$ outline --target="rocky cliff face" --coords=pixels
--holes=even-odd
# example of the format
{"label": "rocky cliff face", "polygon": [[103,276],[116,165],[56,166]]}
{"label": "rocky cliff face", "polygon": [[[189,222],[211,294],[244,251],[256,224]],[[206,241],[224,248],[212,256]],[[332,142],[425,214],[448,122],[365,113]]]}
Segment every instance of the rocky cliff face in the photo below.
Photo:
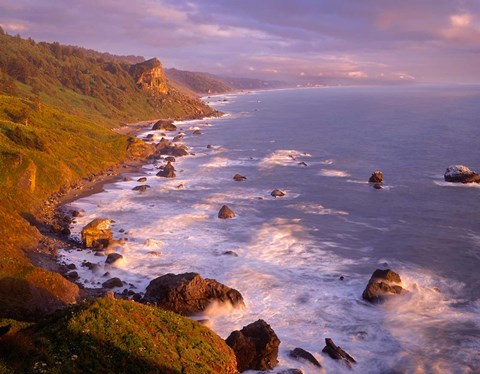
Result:
{"label": "rocky cliff face", "polygon": [[130,68],[130,72],[134,78],[137,85],[140,89],[151,91],[155,93],[160,93],[164,95],[168,94],[168,88],[166,78],[162,66],[160,62],[157,58],[154,58],[134,65]]}

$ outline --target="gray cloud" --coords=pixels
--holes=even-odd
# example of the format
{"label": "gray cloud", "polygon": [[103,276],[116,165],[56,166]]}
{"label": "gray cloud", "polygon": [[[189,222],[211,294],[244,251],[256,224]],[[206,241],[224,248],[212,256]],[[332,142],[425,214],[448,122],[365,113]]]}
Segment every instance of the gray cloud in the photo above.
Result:
{"label": "gray cloud", "polygon": [[257,76],[266,78],[319,77],[348,77],[354,79],[414,79],[418,81],[444,81],[471,82],[480,80],[480,2],[475,0],[386,0],[382,1],[370,0],[261,0],[211,0],[207,1],[165,0],[144,0],[137,2],[126,0],[0,0],[0,25],[9,32],[36,39],[80,45],[119,54],[139,54],[149,57],[158,56],[167,66],[225,74]]}

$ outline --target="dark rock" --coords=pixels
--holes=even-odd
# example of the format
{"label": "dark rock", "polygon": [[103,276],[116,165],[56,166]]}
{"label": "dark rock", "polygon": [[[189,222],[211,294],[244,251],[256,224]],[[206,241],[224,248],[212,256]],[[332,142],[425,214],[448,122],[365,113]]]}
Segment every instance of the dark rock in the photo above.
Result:
{"label": "dark rock", "polygon": [[211,149],[214,147],[212,145],[208,144],[207,147],[207,149]]}
{"label": "dark rock", "polygon": [[180,189],[184,189],[184,187],[185,189],[184,184],[180,184],[175,188]]}
{"label": "dark rock", "polygon": [[370,279],[367,286],[363,292],[362,297],[366,300],[372,303],[375,303],[384,301],[386,297],[397,294],[400,294],[406,291],[397,283],[402,283],[399,275],[389,269],[383,270],[377,269],[373,274]]}
{"label": "dark rock", "polygon": [[173,144],[168,140],[164,138],[162,138],[160,142],[155,145],[155,157],[160,158],[161,155],[168,155],[176,157],[179,157],[184,156],[189,154],[188,152],[188,148],[184,145],[179,145]]}
{"label": "dark rock", "polygon": [[381,171],[378,170],[373,172],[369,179],[369,183],[377,183],[381,184],[383,181],[383,175]]}
{"label": "dark rock", "polygon": [[307,163],[306,163],[302,161],[303,162],[299,162],[298,165],[301,166],[306,166],[304,167],[308,166]]}
{"label": "dark rock", "polygon": [[458,183],[465,183],[463,184],[472,183],[480,183],[480,175],[463,165],[450,165],[446,170],[444,177],[445,181],[449,182]]}
{"label": "dark rock", "polygon": [[195,135],[200,135],[203,133],[201,131],[197,129],[198,130],[194,130],[192,134]]}
{"label": "dark rock", "polygon": [[167,120],[159,120],[153,125],[152,130],[174,131],[178,130],[177,129],[177,128],[173,123],[173,121]]}
{"label": "dark rock", "polygon": [[76,210],[71,210],[70,212],[73,218],[74,217],[78,217],[80,214],[80,212]]}
{"label": "dark rock", "polygon": [[223,219],[228,219],[233,218],[236,216],[234,212],[226,205],[223,205],[218,214],[218,218]]}
{"label": "dark rock", "polygon": [[135,302],[140,302],[142,299],[142,295],[138,293],[136,293],[132,296],[132,300],[137,301]]}
{"label": "dark rock", "polygon": [[281,371],[277,373],[279,374],[304,374],[302,370],[293,368],[289,368]]}
{"label": "dark rock", "polygon": [[6,324],[8,325],[4,325],[0,327],[0,337],[7,334],[11,329],[12,325],[10,324]]}
{"label": "dark rock", "polygon": [[110,227],[111,220],[97,218],[92,221],[83,228],[81,232],[81,237],[82,241],[86,247],[94,247],[101,246],[106,247],[112,239],[112,232],[109,227]]}
{"label": "dark rock", "polygon": [[298,348],[296,348],[290,352],[290,356],[296,359],[303,359],[313,364],[314,366],[321,367],[321,365],[315,357],[309,352],[301,348],[296,347]]}
{"label": "dark rock", "polygon": [[238,254],[236,252],[232,251],[226,251],[222,253],[224,254],[223,255],[233,256],[234,257],[238,257]]}
{"label": "dark rock", "polygon": [[143,192],[147,190],[147,189],[151,187],[148,185],[139,185],[141,186],[137,186],[131,189],[134,191],[138,191]]}
{"label": "dark rock", "polygon": [[71,230],[68,228],[66,227],[62,229],[61,234],[65,236],[69,236],[71,234]]}
{"label": "dark rock", "polygon": [[168,178],[172,178],[176,177],[175,170],[175,169],[169,160],[166,165],[163,168],[163,169],[159,171],[156,175],[162,177]]}
{"label": "dark rock", "polygon": [[85,262],[81,264],[83,265],[81,266],[86,267],[93,272],[98,272],[100,267],[99,266],[98,264],[92,263],[88,261]]}
{"label": "dark rock", "polygon": [[235,174],[233,178],[233,180],[238,181],[243,181],[247,179],[246,177],[239,174]]}
{"label": "dark rock", "polygon": [[115,253],[109,253],[105,261],[106,264],[114,264],[114,263],[123,259],[123,257],[121,254]]}
{"label": "dark rock", "polygon": [[67,265],[67,269],[71,270],[75,270],[77,268],[75,264],[72,263]]}
{"label": "dark rock", "polygon": [[123,286],[123,282],[118,277],[114,277],[102,283],[102,287],[111,289],[109,288],[121,287]]}
{"label": "dark rock", "polygon": [[143,183],[147,181],[147,178],[146,177],[142,177],[138,179],[137,178],[137,182]]}
{"label": "dark rock", "polygon": [[204,279],[197,273],[172,274],[170,273],[157,278],[151,281],[146,290],[144,301],[153,303],[162,308],[170,310],[183,315],[190,315],[205,310],[210,303],[214,301],[223,302],[228,302],[235,306],[240,306],[244,305],[243,298],[239,292],[220,283],[213,279]]}
{"label": "dark rock", "polygon": [[182,134],[180,134],[176,136],[172,139],[172,142],[180,142],[182,139],[183,141],[184,135]]}
{"label": "dark rock", "polygon": [[271,192],[271,196],[275,197],[275,198],[277,197],[281,197],[285,196],[285,193],[282,191],[278,189],[276,189]]}
{"label": "dark rock", "polygon": [[272,370],[278,363],[278,349],[280,341],[274,331],[265,321],[261,319],[244,327],[239,331],[233,331],[225,341],[233,350],[237,359],[237,367],[240,372],[247,370]]}
{"label": "dark rock", "polygon": [[344,280],[344,276],[340,276],[340,278],[339,279],[343,281]]}
{"label": "dark rock", "polygon": [[66,275],[70,278],[73,279],[77,279],[79,277],[78,272],[74,271],[70,272]]}
{"label": "dark rock", "polygon": [[352,363],[356,363],[355,359],[352,357],[340,347],[334,344],[332,339],[328,338],[325,339],[326,345],[323,349],[322,352],[326,353],[333,359],[337,360],[341,360],[346,363],[350,368]]}
{"label": "dark rock", "polygon": [[166,160],[164,161],[171,162],[175,163],[176,161],[175,157],[171,156],[169,156],[164,159]]}
{"label": "dark rock", "polygon": [[383,189],[382,184],[380,183],[374,183],[373,186],[374,189]]}

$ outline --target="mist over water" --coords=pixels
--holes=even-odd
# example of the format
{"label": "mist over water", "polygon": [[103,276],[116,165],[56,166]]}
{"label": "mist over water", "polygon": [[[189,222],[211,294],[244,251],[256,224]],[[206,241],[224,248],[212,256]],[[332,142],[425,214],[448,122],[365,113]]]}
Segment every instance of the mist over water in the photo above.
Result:
{"label": "mist over water", "polygon": [[[74,202],[71,208],[84,210],[71,231],[77,236],[85,224],[97,217],[114,219],[114,239],[128,238],[115,249],[126,259],[119,267],[104,267],[104,259],[86,251],[63,252],[61,261],[80,263],[85,260],[101,265],[96,273],[79,266],[81,281],[88,287],[100,287],[105,271],[126,281],[135,292],[143,292],[152,278],[168,273],[197,272],[241,291],[247,308],[235,311],[215,304],[201,318],[208,318],[210,327],[225,339],[232,331],[261,318],[268,322],[280,338],[280,365],[275,371],[295,366],[307,373],[323,372],[288,357],[289,350],[299,346],[313,353],[328,373],[347,373],[352,371],[321,353],[325,338],[330,337],[357,360],[353,373],[472,373],[480,371],[480,223],[480,187],[448,184],[442,180],[447,165],[461,163],[479,171],[480,93],[477,87],[406,87],[402,88],[338,88],[270,91],[209,98],[210,104],[229,114],[221,119],[178,123],[194,156],[176,159],[177,179],[156,178],[156,167],[149,165],[130,182],[120,182],[106,186],[106,191]],[[409,293],[372,307],[360,297],[374,269],[387,267],[399,273]],[[372,171],[383,170],[385,189],[376,190],[366,183]],[[228,204],[238,216],[225,222],[216,218],[221,205]],[[144,175],[151,188],[143,193],[131,190]],[[287,193],[283,198],[273,198],[269,192],[277,188]],[[238,172],[248,179],[238,183],[231,178]],[[201,128],[202,135],[192,135],[193,128]],[[223,255],[232,250],[239,256]]]}

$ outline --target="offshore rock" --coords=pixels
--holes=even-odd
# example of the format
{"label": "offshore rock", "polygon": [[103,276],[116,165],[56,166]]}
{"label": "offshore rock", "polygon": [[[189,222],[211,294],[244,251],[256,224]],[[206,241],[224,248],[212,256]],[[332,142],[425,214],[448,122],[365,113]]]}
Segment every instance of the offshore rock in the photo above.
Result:
{"label": "offshore rock", "polygon": [[154,303],[159,307],[184,315],[189,315],[203,311],[214,301],[223,302],[227,302],[234,306],[243,306],[244,304],[242,295],[236,290],[220,283],[213,279],[204,279],[197,273],[192,273],[174,274],[170,273],[152,280],[148,286],[143,301],[146,302]]}
{"label": "offshore rock", "polygon": [[96,218],[84,227],[81,232],[81,237],[82,241],[87,248],[100,246],[107,247],[109,243],[112,239],[112,232],[110,228],[110,220],[108,219]]}
{"label": "offshore rock", "polygon": [[169,120],[159,120],[152,126],[152,130],[174,131],[178,130],[177,129],[177,128],[173,123],[173,121]]}
{"label": "offshore rock", "polygon": [[449,182],[458,183],[480,183],[480,175],[463,165],[450,165],[446,170],[444,177],[445,181]]}
{"label": "offshore rock", "polygon": [[105,261],[106,264],[110,264],[110,265],[114,264],[119,261],[123,260],[123,256],[121,254],[115,253],[109,253]]}
{"label": "offshore rock", "polygon": [[235,217],[236,216],[234,212],[226,205],[223,205],[218,214],[218,218],[223,219],[230,219]]}
{"label": "offshore rock", "polygon": [[276,189],[271,192],[271,196],[275,197],[275,198],[277,197],[281,197],[285,196],[285,193],[282,191],[278,189]]}
{"label": "offshore rock", "polygon": [[176,178],[175,169],[169,160],[167,163],[156,175],[161,177],[170,178]]}
{"label": "offshore rock", "polygon": [[369,179],[369,183],[380,184],[382,184],[383,180],[383,175],[381,171],[377,170],[373,172]]}
{"label": "offshore rock", "polygon": [[327,338],[325,339],[326,345],[323,349],[322,352],[327,353],[332,359],[339,360],[343,361],[347,366],[351,367],[351,364],[356,363],[355,359],[346,352],[340,347],[335,345],[332,339],[331,338]]}
{"label": "offshore rock", "polygon": [[237,367],[240,372],[248,370],[272,370],[278,363],[278,349],[280,341],[272,328],[265,321],[261,319],[244,327],[239,331],[233,331],[225,341],[233,350],[237,359]]}
{"label": "offshore rock", "polygon": [[313,364],[314,366],[321,367],[321,365],[315,357],[309,352],[301,348],[296,347],[298,348],[296,348],[290,352],[290,356],[296,359],[302,359],[307,361]]}
{"label": "offshore rock", "polygon": [[405,290],[399,285],[401,282],[400,276],[396,273],[388,269],[385,270],[377,269],[372,275],[362,295],[362,298],[372,303],[376,303],[384,301],[386,297],[405,292]]}
{"label": "offshore rock", "polygon": [[236,181],[243,181],[247,179],[246,177],[239,174],[235,174],[233,178]]}
{"label": "offshore rock", "polygon": [[151,187],[148,185],[139,185],[141,186],[137,186],[131,189],[134,191],[138,191],[143,192],[147,190],[147,189]]}

